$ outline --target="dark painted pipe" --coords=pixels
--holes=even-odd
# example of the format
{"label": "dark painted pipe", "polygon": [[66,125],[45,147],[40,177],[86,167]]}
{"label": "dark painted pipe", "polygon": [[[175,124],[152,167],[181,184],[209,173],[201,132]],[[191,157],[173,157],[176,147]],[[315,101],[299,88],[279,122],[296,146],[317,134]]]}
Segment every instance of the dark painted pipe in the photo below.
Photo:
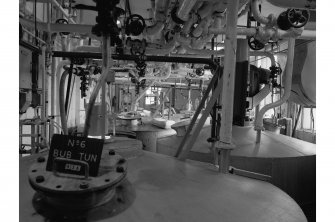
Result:
{"label": "dark painted pipe", "polygon": [[[197,58],[181,57],[159,56],[143,56],[144,61],[161,62],[173,62],[182,63],[203,64],[207,64],[211,66],[211,68],[215,70],[217,66],[212,60],[203,58]],[[98,59],[102,59],[102,54],[100,53],[84,52],[71,52],[57,51],[53,51],[52,56],[55,57],[79,58],[87,58]],[[124,55],[112,54],[112,59],[117,60],[129,60],[133,61],[139,58],[138,56],[132,55]]]}

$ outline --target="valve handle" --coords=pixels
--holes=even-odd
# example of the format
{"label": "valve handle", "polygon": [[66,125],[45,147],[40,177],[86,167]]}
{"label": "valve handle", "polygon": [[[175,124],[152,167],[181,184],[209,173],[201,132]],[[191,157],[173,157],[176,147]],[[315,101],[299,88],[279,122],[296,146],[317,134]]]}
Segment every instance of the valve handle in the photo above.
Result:
{"label": "valve handle", "polygon": [[254,37],[250,37],[249,39],[248,37],[248,44],[251,49],[256,50],[260,50],[264,48],[266,46]]}
{"label": "valve handle", "polygon": [[143,17],[137,14],[132,14],[131,16],[127,18],[126,23],[126,33],[127,35],[131,34],[135,36],[136,36],[140,35],[143,31],[145,27],[146,26],[145,21]]}
{"label": "valve handle", "polygon": [[287,17],[288,21],[292,27],[296,28],[300,28],[304,26],[308,21],[310,17],[310,14],[308,10],[294,9],[288,9],[287,13]]}

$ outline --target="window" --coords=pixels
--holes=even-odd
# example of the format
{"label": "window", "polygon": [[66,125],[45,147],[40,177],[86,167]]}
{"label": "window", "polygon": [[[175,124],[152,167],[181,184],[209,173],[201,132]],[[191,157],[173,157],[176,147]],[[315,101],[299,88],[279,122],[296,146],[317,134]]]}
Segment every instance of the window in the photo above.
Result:
{"label": "window", "polygon": [[146,91],[145,104],[146,105],[156,104],[156,101],[159,94],[160,94],[161,88],[151,87],[149,87],[151,88]]}
{"label": "window", "polygon": [[298,128],[303,129],[301,130],[306,130],[314,132],[315,130],[315,119],[316,109],[314,108],[302,108],[301,114],[299,119]]}

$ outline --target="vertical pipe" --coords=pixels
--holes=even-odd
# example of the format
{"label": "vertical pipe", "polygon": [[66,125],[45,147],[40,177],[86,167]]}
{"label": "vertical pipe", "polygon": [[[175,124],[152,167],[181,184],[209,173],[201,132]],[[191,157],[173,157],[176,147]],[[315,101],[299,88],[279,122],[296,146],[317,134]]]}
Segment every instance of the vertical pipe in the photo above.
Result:
{"label": "vertical pipe", "polygon": [[[171,116],[171,106],[172,96],[172,92],[170,92],[169,97],[169,107],[168,116],[168,120],[170,120]],[[171,87],[170,88],[171,90]]]}
{"label": "vertical pipe", "polygon": [[[110,38],[111,37],[103,37],[102,54],[102,59],[103,63],[102,70],[106,72],[108,72],[110,62],[111,58]],[[104,81],[102,81],[102,120],[103,120],[101,125],[102,139],[106,139],[105,138],[106,131],[105,133],[106,124],[106,82]]]}
{"label": "vertical pipe", "polygon": [[59,104],[60,114],[61,124],[63,131],[64,135],[68,135],[67,121],[66,114],[64,99],[64,91],[66,78],[68,74],[68,70],[64,71],[61,77],[59,87]]}
{"label": "vertical pipe", "polygon": [[[52,119],[51,122],[54,122],[55,120],[55,90],[56,68],[56,60],[58,60],[54,57],[52,58],[51,71],[51,103],[50,110]],[[54,127],[53,125],[50,129],[50,137],[51,139],[54,133]]]}
{"label": "vertical pipe", "polygon": [[221,93],[222,117],[221,121],[220,136],[220,141],[217,142],[216,147],[220,152],[219,171],[223,173],[228,173],[229,167],[229,159],[230,151],[233,147],[232,140],[233,105],[234,99],[235,73],[236,64],[237,34],[236,28],[237,26],[239,0],[231,0],[228,2],[226,15],[227,17],[227,31],[224,44],[225,46],[225,55],[224,60],[221,64],[221,66],[223,62],[224,70],[223,77],[223,85]]}
{"label": "vertical pipe", "polygon": [[192,106],[191,103],[192,103],[191,100],[191,87],[189,84],[188,93],[188,99],[187,103],[188,107],[187,106],[187,111],[191,111]]}
{"label": "vertical pipe", "polygon": [[66,93],[65,108],[65,112],[68,113],[69,107],[69,99],[71,88],[72,78],[72,74],[73,64],[71,64],[69,69],[68,76],[67,90]]}
{"label": "vertical pipe", "polygon": [[287,101],[290,96],[292,83],[293,62],[294,58],[294,54],[295,40],[294,38],[290,38],[288,41],[288,52],[287,61],[285,69],[285,81],[284,86],[285,90],[283,96],[277,101],[273,103],[269,104],[265,106],[260,110],[258,115],[256,116],[255,125],[255,129],[257,132],[256,144],[260,142],[260,131],[262,130],[263,126],[263,117],[266,111],[274,107],[280,106],[282,104]]}
{"label": "vertical pipe", "polygon": [[224,62],[221,61],[221,65],[225,66],[224,67],[223,80],[223,86],[221,94],[222,114],[221,126],[220,135],[220,139],[223,143],[227,144],[231,144],[232,132],[233,109],[234,89],[234,85],[236,62],[236,50],[237,42],[236,37],[237,33],[236,32],[238,13],[239,0],[229,0],[227,8],[227,31],[224,44],[225,44],[225,53]]}
{"label": "vertical pipe", "polygon": [[45,67],[46,61],[45,62],[46,54],[46,46],[42,46],[42,61],[41,65],[42,73],[42,103],[41,116],[41,120],[43,124],[41,128],[42,133],[41,131],[43,141],[42,144],[45,145],[47,144],[45,142],[46,138],[46,99],[46,76],[47,78],[46,69],[46,65]]}

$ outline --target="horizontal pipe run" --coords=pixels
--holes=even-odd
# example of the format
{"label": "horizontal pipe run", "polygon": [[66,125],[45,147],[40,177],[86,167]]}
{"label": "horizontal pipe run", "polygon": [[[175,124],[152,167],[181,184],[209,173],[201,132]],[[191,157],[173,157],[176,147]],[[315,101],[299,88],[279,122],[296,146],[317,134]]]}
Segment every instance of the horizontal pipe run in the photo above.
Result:
{"label": "horizontal pipe run", "polygon": [[[217,67],[217,64],[212,61],[213,60],[203,58],[185,57],[179,57],[173,56],[175,57],[167,56],[144,56],[144,60],[150,62],[163,62],[180,63],[201,64],[206,64],[210,66],[214,69]],[[100,53],[77,52],[58,51],[53,51],[52,54],[53,57],[77,58],[87,58],[98,59],[102,59],[102,54]],[[122,60],[133,61],[139,58],[137,57],[139,56],[131,55],[122,55],[112,54],[112,59],[117,60]]]}

